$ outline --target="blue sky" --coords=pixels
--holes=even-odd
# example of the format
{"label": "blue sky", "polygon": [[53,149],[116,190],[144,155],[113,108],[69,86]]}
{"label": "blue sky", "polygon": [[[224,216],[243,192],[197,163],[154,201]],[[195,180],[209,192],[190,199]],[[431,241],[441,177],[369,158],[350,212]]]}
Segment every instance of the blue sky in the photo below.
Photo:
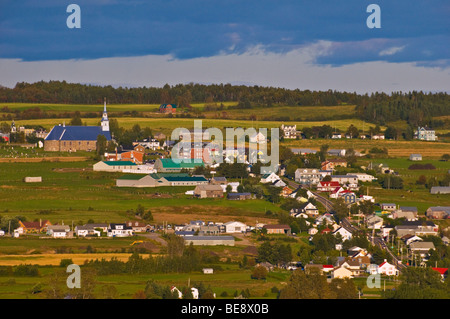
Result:
{"label": "blue sky", "polygon": [[[166,61],[197,61],[202,59],[218,61],[216,57],[243,56],[256,50],[266,56],[280,58],[297,51],[302,56],[309,55],[302,63],[325,68],[348,68],[353,65],[373,62],[399,64],[407,63],[412,67],[430,68],[448,75],[450,64],[450,4],[449,0],[394,1],[374,0],[316,1],[290,0],[151,0],[147,1],[133,0],[76,0],[68,1],[56,0],[24,1],[0,0],[0,68],[11,71],[12,64],[32,62],[34,67],[45,61],[77,63],[105,59],[120,58],[121,63],[130,62],[125,58],[148,57],[166,57]],[[81,29],[69,29],[66,25],[67,14],[66,9],[71,2],[81,6]],[[377,3],[381,9],[381,29],[369,29],[366,25],[367,14],[366,9],[370,3]],[[151,85],[151,82],[139,84],[126,79],[110,79],[111,83],[106,84]],[[234,82],[232,78],[203,79],[209,82]],[[265,78],[256,78],[249,81],[256,84],[267,82]],[[0,74],[0,84],[11,85],[4,76]],[[87,72],[81,81],[91,83]],[[42,79],[49,79],[49,73],[42,72]],[[196,75],[192,73],[192,82],[198,82]],[[29,74],[23,73],[24,81],[30,78]]]}

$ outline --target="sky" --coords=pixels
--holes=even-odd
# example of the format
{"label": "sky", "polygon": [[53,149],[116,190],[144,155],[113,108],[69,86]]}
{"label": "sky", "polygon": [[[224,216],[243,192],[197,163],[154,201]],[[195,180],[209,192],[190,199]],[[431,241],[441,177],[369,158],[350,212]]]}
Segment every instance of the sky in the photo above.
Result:
{"label": "sky", "polygon": [[[56,80],[78,83],[132,87],[174,85],[181,83],[224,83],[281,87],[296,89],[354,91],[360,93],[421,90],[426,91],[450,91],[450,2],[446,0],[389,1],[383,0],[347,0],[343,1],[323,0],[160,0],[67,0],[0,0],[0,86],[13,87],[18,82],[30,82]],[[66,21],[72,12],[67,12],[67,7],[73,3],[80,7],[80,28],[69,28]],[[380,28],[369,28],[365,22],[372,13],[366,10],[371,3],[380,7]]]}

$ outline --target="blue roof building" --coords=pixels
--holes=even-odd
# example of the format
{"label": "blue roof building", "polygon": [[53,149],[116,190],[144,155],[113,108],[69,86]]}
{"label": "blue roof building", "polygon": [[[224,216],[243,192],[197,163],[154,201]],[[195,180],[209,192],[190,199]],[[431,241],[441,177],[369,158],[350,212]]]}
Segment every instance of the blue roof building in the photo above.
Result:
{"label": "blue roof building", "polygon": [[61,125],[54,126],[44,141],[44,151],[65,151],[74,152],[78,150],[92,151],[97,149],[97,140],[99,135],[104,135],[107,141],[111,141],[111,135],[109,129],[109,122],[106,109],[106,101],[105,101],[103,113],[101,122],[101,126],[71,126]]}

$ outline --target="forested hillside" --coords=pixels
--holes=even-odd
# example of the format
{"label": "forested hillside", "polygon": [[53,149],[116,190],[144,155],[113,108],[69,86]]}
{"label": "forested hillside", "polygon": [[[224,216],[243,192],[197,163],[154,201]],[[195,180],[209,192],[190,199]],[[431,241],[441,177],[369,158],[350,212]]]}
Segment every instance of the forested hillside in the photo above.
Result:
{"label": "forested hillside", "polygon": [[103,104],[103,98],[107,97],[109,104],[144,104],[175,103],[182,107],[186,107],[193,103],[214,102],[218,103],[226,101],[237,102],[237,106],[229,106],[229,108],[251,109],[261,107],[294,106],[331,106],[347,104],[356,105],[356,112],[355,117],[373,123],[384,125],[391,122],[402,120],[413,126],[421,125],[440,126],[444,123],[431,119],[433,117],[450,115],[450,97],[448,93],[400,92],[395,92],[391,94],[379,93],[361,95],[352,92],[293,90],[271,87],[249,86],[235,86],[228,84],[180,84],[173,86],[166,85],[162,88],[150,87],[129,88],[66,83],[65,81],[54,81],[46,82],[42,81],[34,83],[17,83],[13,89],[0,87],[0,102],[87,104]]}

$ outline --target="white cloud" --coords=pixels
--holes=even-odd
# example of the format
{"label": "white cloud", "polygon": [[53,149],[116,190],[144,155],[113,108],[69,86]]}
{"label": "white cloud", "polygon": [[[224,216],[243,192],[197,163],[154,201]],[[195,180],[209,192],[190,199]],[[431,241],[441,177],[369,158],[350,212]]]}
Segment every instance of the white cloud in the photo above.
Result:
{"label": "white cloud", "polygon": [[391,47],[383,50],[379,52],[379,56],[390,56],[400,52],[405,48],[405,46],[401,46],[399,47]]}
{"label": "white cloud", "polygon": [[415,63],[391,63],[379,61],[352,64],[335,67],[315,64],[317,56],[329,54],[331,42],[322,41],[311,45],[302,47],[285,53],[270,53],[261,46],[254,47],[242,54],[223,53],[217,56],[178,60],[169,55],[152,55],[135,57],[109,58],[90,60],[74,60],[26,62],[16,59],[0,59],[0,84],[11,88],[18,82],[30,82],[56,80],[63,80],[74,83],[94,83],[102,85],[125,86],[150,86],[161,87],[167,83],[171,85],[182,83],[251,83],[262,86],[284,87],[290,89],[328,90],[329,89],[362,93],[420,90],[425,91],[448,91],[448,83],[450,83],[450,68],[420,66]]}

